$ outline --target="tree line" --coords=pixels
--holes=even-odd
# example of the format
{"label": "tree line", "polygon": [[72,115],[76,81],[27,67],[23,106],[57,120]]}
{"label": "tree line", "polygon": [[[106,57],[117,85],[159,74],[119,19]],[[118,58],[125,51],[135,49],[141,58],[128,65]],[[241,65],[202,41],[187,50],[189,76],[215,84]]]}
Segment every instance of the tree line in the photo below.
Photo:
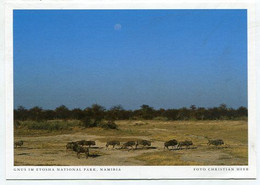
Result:
{"label": "tree line", "polygon": [[120,105],[114,106],[109,109],[97,104],[93,104],[92,106],[84,109],[76,108],[71,110],[63,105],[60,106],[53,110],[45,110],[38,106],[28,109],[22,106],[17,107],[14,111],[14,120],[24,121],[27,120],[39,121],[54,120],[60,119],[63,120],[83,120],[86,122],[90,122],[90,120],[95,120],[91,123],[96,124],[103,120],[115,121],[116,120],[141,120],[139,119],[148,120],[156,119],[161,120],[226,120],[243,119],[247,118],[248,114],[247,108],[242,106],[236,109],[232,108],[228,108],[224,103],[219,106],[210,108],[198,107],[192,104],[189,108],[185,107],[178,109],[155,109],[148,105],[142,105],[139,109],[135,110],[126,110]]}

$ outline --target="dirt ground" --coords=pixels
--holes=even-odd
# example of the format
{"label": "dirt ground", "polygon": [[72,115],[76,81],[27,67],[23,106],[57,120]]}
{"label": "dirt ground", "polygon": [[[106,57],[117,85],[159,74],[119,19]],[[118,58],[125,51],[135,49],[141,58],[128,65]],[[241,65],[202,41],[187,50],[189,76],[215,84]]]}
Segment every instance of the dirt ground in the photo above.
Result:
{"label": "dirt ground", "polygon": [[[148,121],[144,122],[138,121],[142,124],[136,124],[137,121],[118,121],[119,131],[104,130],[99,128],[79,129],[75,129],[68,133],[51,133],[35,135],[15,134],[15,141],[24,140],[24,145],[20,147],[14,148],[14,164],[17,166],[76,166],[107,166],[111,165],[115,166],[126,165],[124,166],[137,165],[247,165],[247,121],[241,121],[195,122],[170,122]],[[96,145],[90,148],[90,155],[87,160],[82,153],[78,160],[76,153],[70,150],[66,150],[66,143],[72,141],[77,141],[80,140],[92,140],[96,141]],[[150,140],[153,144],[149,147],[139,147],[136,149],[121,149],[119,145],[112,149],[112,145],[106,150],[106,141],[111,140],[119,140],[122,144],[123,142],[140,139]],[[164,148],[164,142],[170,139],[185,140],[192,140],[194,145],[189,148],[182,148],[180,151],[175,148],[168,150]],[[206,137],[213,138],[220,138],[224,140],[225,144],[221,146],[208,146]]]}

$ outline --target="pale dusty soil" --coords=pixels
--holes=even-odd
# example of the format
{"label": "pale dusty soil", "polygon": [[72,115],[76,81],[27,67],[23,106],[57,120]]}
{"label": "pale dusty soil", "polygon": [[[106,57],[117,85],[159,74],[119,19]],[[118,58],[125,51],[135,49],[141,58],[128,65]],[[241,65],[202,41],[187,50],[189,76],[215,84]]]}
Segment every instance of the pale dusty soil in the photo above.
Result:
{"label": "pale dusty soil", "polygon": [[[80,134],[74,133],[75,134],[70,134],[54,136],[26,137],[18,137],[26,143],[22,147],[18,147],[14,149],[15,161],[15,165],[21,166],[26,165],[35,165],[39,166],[43,165],[58,166],[82,166],[95,165],[99,166],[112,165],[147,165],[144,161],[134,159],[139,155],[146,153],[152,153],[167,150],[163,148],[164,143],[159,141],[153,141],[151,147],[145,148],[139,147],[135,150],[129,149],[122,149],[116,145],[115,149],[105,147],[106,142],[100,142],[106,138],[104,137],[89,135],[85,136]],[[196,150],[199,148],[204,149],[208,146],[194,146],[188,149],[177,150],[174,148],[170,148],[172,155],[177,154],[182,154],[181,160],[186,161],[195,161],[201,163],[209,164],[215,161],[215,164],[225,164],[226,161],[231,159],[235,162],[240,160],[235,158],[230,155],[223,152],[221,148],[212,150]],[[91,140],[95,140],[97,145],[90,148],[90,156],[87,160],[83,153],[79,159],[78,159],[75,152],[65,149],[66,143],[73,140],[74,141],[86,139]],[[126,137],[120,137],[121,139],[126,138],[129,140],[144,139],[150,139],[147,137],[130,136]]]}
{"label": "pale dusty soil", "polygon": [[218,151],[198,151],[186,154],[184,154],[181,158],[182,160],[187,161],[195,161],[199,163],[210,164],[214,161],[216,161],[215,165],[225,165],[229,163],[230,163],[230,159],[232,159],[232,163],[234,163],[233,165],[240,162],[240,159],[232,157],[230,154],[227,154],[220,150]]}
{"label": "pale dusty soil", "polygon": [[[141,161],[137,160],[133,158],[143,153],[152,152],[162,150],[161,148],[155,148],[163,146],[163,142],[152,143],[152,147],[148,148],[143,148],[141,147],[136,150],[129,149],[121,149],[117,146],[113,150],[111,145],[108,149],[105,148],[106,142],[101,142],[97,139],[105,138],[91,135],[87,136],[87,140],[95,140],[97,145],[90,148],[90,156],[87,160],[82,153],[80,159],[77,158],[76,153],[70,150],[66,151],[65,147],[67,142],[81,140],[86,139],[86,136],[75,133],[76,134],[72,134],[53,136],[29,137],[18,137],[26,143],[22,147],[18,147],[14,149],[15,161],[15,165],[65,165],[63,166],[69,165],[73,166],[84,165],[144,165],[145,163]],[[132,140],[141,139],[148,139],[145,137],[140,137],[137,136],[133,137],[120,137],[123,138],[128,138],[128,140]]]}

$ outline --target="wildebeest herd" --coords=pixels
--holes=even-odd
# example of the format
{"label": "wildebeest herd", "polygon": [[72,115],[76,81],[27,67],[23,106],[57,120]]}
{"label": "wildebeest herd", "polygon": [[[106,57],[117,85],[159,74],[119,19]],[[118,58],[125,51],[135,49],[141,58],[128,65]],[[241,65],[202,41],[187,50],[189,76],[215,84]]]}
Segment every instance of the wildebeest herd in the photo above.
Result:
{"label": "wildebeest herd", "polygon": [[178,142],[177,140],[173,139],[174,140],[170,140],[164,143],[164,148],[170,149],[168,147],[170,146],[179,148],[179,149],[183,147],[184,146],[187,148],[192,145],[193,145],[193,142],[192,141],[188,141],[188,140]]}
{"label": "wildebeest herd", "polygon": [[[78,158],[80,158],[81,153],[85,154],[86,158],[88,158],[90,151],[91,146],[95,146],[96,142],[94,141],[88,140],[79,140],[81,141],[69,142],[66,145],[66,151],[69,150],[76,152]],[[117,147],[118,145],[117,149],[128,149],[128,152],[130,149],[135,150],[133,149],[138,149],[138,146],[142,146],[142,148],[151,146],[151,141],[146,140],[128,141],[122,144],[121,148],[120,145],[121,145],[120,141],[114,140],[111,141],[107,141],[106,145],[105,146],[107,150],[111,145],[114,150],[116,145]],[[188,148],[193,145],[193,142],[189,140],[182,141],[178,141],[175,139],[174,139],[164,142],[164,149],[166,148],[170,151],[169,147],[175,148],[176,150],[181,149],[182,149],[182,147]],[[207,145],[213,145],[217,146],[225,144],[223,143],[225,142],[221,139],[208,139],[208,141]],[[14,144],[15,148],[20,147],[25,143],[21,140],[14,142]]]}
{"label": "wildebeest herd", "polygon": [[[138,146],[142,146],[142,148],[151,146],[151,141],[146,140],[128,141],[126,142],[121,145],[121,144],[120,141],[114,140],[110,141],[108,141],[105,146],[107,150],[110,147],[108,146],[112,146],[113,150],[116,146],[118,146],[117,149],[129,149],[128,152],[131,148],[133,150],[138,148]],[[84,153],[86,154],[86,158],[88,158],[89,153],[89,149],[92,145],[96,145],[95,141],[88,141],[83,140],[79,141],[73,142],[68,142],[66,146],[66,149],[70,149],[76,152],[77,152],[78,159],[80,157],[79,155],[80,153]],[[166,148],[169,150],[170,145],[173,149],[175,147],[178,151],[178,149],[182,149],[182,147],[186,147],[186,149],[193,145],[193,142],[189,140],[181,141],[178,142],[177,140],[173,139],[172,140],[166,141],[164,144],[164,149]],[[208,140],[207,146],[208,145],[213,145],[217,146],[225,144],[223,143],[225,142],[221,139],[217,139],[213,140]],[[88,148],[83,147],[85,146],[88,146]]]}

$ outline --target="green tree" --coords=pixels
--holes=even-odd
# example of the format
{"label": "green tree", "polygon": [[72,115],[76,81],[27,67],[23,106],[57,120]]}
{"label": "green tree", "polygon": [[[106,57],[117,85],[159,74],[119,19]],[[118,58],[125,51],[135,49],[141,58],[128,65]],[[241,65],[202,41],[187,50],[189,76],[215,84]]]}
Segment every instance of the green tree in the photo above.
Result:
{"label": "green tree", "polygon": [[55,119],[55,112],[52,110],[44,110],[43,113],[44,120],[51,120]]}
{"label": "green tree", "polygon": [[81,120],[86,116],[84,111],[78,108],[74,108],[76,109],[71,110],[71,117],[72,119]]}
{"label": "green tree", "polygon": [[236,110],[238,118],[239,117],[243,117],[248,116],[248,109],[245,107],[242,106],[240,107]]}
{"label": "green tree", "polygon": [[70,110],[64,105],[62,105],[58,107],[55,109],[56,118],[59,119],[63,119],[67,120],[70,116]]}
{"label": "green tree", "polygon": [[43,109],[40,107],[36,106],[34,107],[29,110],[30,116],[31,119],[36,121],[40,121],[43,120],[44,116],[43,118]]}
{"label": "green tree", "polygon": [[151,107],[148,105],[143,104],[141,107],[140,111],[141,115],[142,118],[145,119],[153,119],[154,115],[154,111],[155,112],[153,108],[154,107]]}
{"label": "green tree", "polygon": [[124,109],[123,108],[121,105],[119,105],[111,107],[109,111],[107,111],[107,115],[106,116],[107,120],[108,120],[112,121],[121,119],[123,116]]}
{"label": "green tree", "polygon": [[96,127],[97,126],[96,123],[91,120],[90,117],[86,116],[83,118],[81,119],[83,120],[81,120],[84,127],[87,128],[92,127]]}
{"label": "green tree", "polygon": [[184,108],[179,109],[177,119],[182,120],[189,120],[190,118],[190,113],[189,109],[186,108],[186,107],[182,107]]}
{"label": "green tree", "polygon": [[226,104],[220,104],[219,108],[218,106],[219,112],[219,119],[227,119],[228,117],[228,109]]}
{"label": "green tree", "polygon": [[92,117],[94,120],[94,122],[96,125],[99,124],[104,117],[104,113],[105,109],[103,106],[96,104],[94,104],[92,105],[90,110],[91,110]]}
{"label": "green tree", "polygon": [[190,118],[192,119],[196,119],[196,116],[195,116],[197,108],[196,105],[191,105],[190,108]]}
{"label": "green tree", "polygon": [[200,120],[204,120],[205,119],[207,110],[205,108],[199,107],[200,108],[196,108],[198,109],[196,110],[194,115],[195,117],[195,119]]}
{"label": "green tree", "polygon": [[20,120],[24,121],[24,120],[28,119],[28,111],[25,107],[21,106],[18,106],[17,110],[14,110],[14,119],[16,120]]}

